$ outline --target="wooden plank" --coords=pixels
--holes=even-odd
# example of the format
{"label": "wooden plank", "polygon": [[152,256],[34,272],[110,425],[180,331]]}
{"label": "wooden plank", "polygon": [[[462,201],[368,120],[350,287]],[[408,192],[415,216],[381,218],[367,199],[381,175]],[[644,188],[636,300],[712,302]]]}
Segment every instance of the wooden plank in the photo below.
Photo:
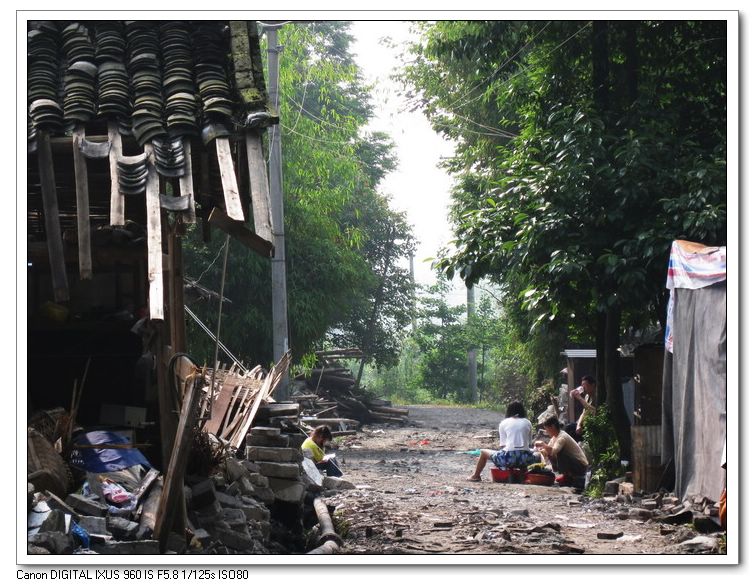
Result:
{"label": "wooden plank", "polygon": [[197,421],[197,406],[201,393],[201,378],[198,374],[195,383],[190,384],[188,392],[184,397],[177,431],[169,464],[164,480],[164,486],[161,494],[155,526],[155,537],[160,543],[161,552],[165,551],[168,537],[174,521],[177,510],[184,507],[180,504],[179,496],[183,496],[184,475],[191,449],[194,427]]}
{"label": "wooden plank", "polygon": [[72,137],[72,145],[76,192],[77,214],[77,230],[78,248],[79,276],[81,280],[91,280],[92,274],[91,231],[89,209],[89,196],[87,166],[86,159],[80,149],[85,136],[84,126],[79,125],[74,130]]}
{"label": "wooden plank", "polygon": [[215,139],[217,157],[221,178],[227,215],[230,219],[243,222],[244,216],[238,189],[237,181],[230,149],[230,143],[228,137],[220,137]]}
{"label": "wooden plank", "polygon": [[168,279],[170,304],[169,302],[170,317],[171,345],[176,353],[186,352],[186,335],[184,305],[184,280],[183,257],[181,238],[177,233],[176,226],[172,226],[170,230],[168,245],[170,272]]}
{"label": "wooden plank", "polygon": [[44,213],[46,239],[51,270],[51,274],[54,297],[55,302],[63,302],[68,301],[70,297],[65,262],[63,243],[59,217],[59,212],[52,155],[49,134],[43,131],[39,131],[37,152]]}
{"label": "wooden plank", "polygon": [[150,489],[155,481],[157,480],[160,475],[159,471],[153,468],[148,471],[142,479],[140,483],[132,494],[134,501],[134,509],[138,506],[140,501]]}
{"label": "wooden plank", "polygon": [[196,216],[194,194],[191,148],[191,140],[186,136],[183,141],[185,160],[185,175],[179,178],[179,186],[181,196],[189,198],[189,205],[188,210],[184,212],[183,217],[186,222],[192,224],[196,223]]}
{"label": "wooden plank", "polygon": [[217,227],[260,255],[267,258],[272,256],[273,247],[271,243],[261,238],[246,228],[242,223],[234,221],[220,209],[216,207],[211,212],[209,218],[209,222]]}
{"label": "wooden plank", "polygon": [[272,223],[270,207],[270,196],[266,162],[262,148],[262,138],[258,131],[246,131],[246,144],[251,200],[255,233],[263,239],[272,243],[273,239],[272,232]]}
{"label": "wooden plank", "polygon": [[148,172],[146,188],[147,230],[149,300],[150,320],[164,320],[163,277],[161,216],[159,192],[159,178],[154,162],[154,155],[152,145],[147,143],[144,148],[148,156],[147,163]]}
{"label": "wooden plank", "polygon": [[122,139],[119,131],[117,122],[113,121],[108,121],[108,139],[111,143],[111,147],[109,155],[109,162],[111,182],[110,211],[110,225],[115,226],[123,226],[125,223],[125,209],[124,198],[119,189],[119,172],[117,162],[118,158],[122,155]]}
{"label": "wooden plank", "polygon": [[159,477],[156,481],[153,489],[151,489],[146,499],[142,505],[138,514],[139,518],[140,532],[144,533],[144,537],[151,537],[154,532],[163,490],[163,479]]}

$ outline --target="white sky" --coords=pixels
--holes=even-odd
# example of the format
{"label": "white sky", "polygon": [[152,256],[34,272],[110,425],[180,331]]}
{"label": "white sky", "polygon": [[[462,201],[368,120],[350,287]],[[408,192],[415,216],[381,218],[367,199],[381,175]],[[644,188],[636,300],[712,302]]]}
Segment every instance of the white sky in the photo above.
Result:
{"label": "white sky", "polygon": [[[453,155],[453,144],[435,133],[423,113],[408,111],[401,85],[389,78],[402,63],[403,43],[410,39],[410,22],[392,21],[354,21],[351,31],[356,40],[351,49],[367,83],[375,86],[372,96],[375,109],[375,117],[367,129],[371,131],[383,131],[391,135],[397,146],[398,168],[381,183],[381,191],[391,197],[393,209],[407,212],[407,219],[413,227],[418,246],[415,258],[415,279],[420,284],[428,285],[435,283],[435,274],[424,260],[435,256],[438,250],[450,240],[451,232],[447,217],[452,179],[438,165],[441,159]],[[450,302],[460,304],[466,302],[466,290],[459,279],[455,279]],[[383,37],[390,37],[395,47],[389,47],[379,41]]]}

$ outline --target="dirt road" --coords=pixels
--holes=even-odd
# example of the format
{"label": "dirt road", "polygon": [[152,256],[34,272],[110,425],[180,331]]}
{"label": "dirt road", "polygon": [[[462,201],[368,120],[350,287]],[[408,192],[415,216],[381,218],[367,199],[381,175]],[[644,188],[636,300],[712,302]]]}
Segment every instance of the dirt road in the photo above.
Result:
{"label": "dirt road", "polygon": [[[364,427],[358,435],[342,442],[337,452],[346,479],[357,485],[356,489],[327,494],[326,502],[335,508],[334,519],[347,533],[341,554],[419,554],[423,553],[468,554],[685,554],[702,548],[679,544],[699,535],[688,527],[662,525],[653,520],[635,519],[637,506],[603,499],[592,500],[568,488],[492,483],[489,469],[484,470],[482,483],[467,482],[477,457],[464,452],[479,448],[497,448],[497,428],[503,414],[477,408],[410,407],[412,426],[402,427],[378,425]],[[712,545],[720,537],[706,537]],[[703,551],[717,550],[703,545]]]}

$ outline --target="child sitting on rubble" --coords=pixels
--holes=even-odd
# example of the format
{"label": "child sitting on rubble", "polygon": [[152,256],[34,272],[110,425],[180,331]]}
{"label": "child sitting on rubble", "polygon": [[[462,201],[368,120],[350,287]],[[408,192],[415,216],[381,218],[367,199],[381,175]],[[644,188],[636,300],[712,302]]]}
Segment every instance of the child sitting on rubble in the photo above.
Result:
{"label": "child sitting on rubble", "polygon": [[343,475],[335,460],[334,454],[325,455],[324,450],[326,446],[332,439],[332,434],[329,427],[325,425],[320,425],[314,429],[308,438],[302,443],[301,447],[303,455],[308,458],[313,460],[318,469],[325,471],[326,475],[335,477],[339,477]]}
{"label": "child sitting on rubble", "polygon": [[500,450],[481,449],[474,473],[466,479],[476,482],[481,481],[481,473],[489,459],[495,466],[501,469],[524,468],[531,464],[539,462],[539,457],[530,451],[530,445],[532,430],[532,425],[526,417],[525,409],[521,402],[515,401],[508,406],[505,417],[499,425]]}
{"label": "child sitting on rubble", "polygon": [[546,459],[550,461],[553,471],[562,474],[556,477],[556,481],[559,485],[574,487],[580,490],[585,488],[585,477],[588,467],[588,461],[584,452],[577,442],[566,432],[561,429],[561,424],[557,417],[553,416],[544,421],[543,427],[550,439],[547,444],[543,441],[535,441],[535,446]]}

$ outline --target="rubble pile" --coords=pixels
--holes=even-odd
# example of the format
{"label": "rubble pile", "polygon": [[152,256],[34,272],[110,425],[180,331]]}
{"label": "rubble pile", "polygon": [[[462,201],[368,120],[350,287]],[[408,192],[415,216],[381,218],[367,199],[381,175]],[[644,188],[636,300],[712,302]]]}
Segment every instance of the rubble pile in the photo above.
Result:
{"label": "rubble pile", "polygon": [[359,387],[351,369],[343,363],[347,360],[363,360],[363,353],[358,349],[334,349],[336,350],[314,352],[319,362],[312,370],[294,377],[297,385],[291,398],[300,404],[303,412],[302,422],[310,426],[326,424],[337,432],[343,432],[367,423],[392,423],[404,425],[408,423],[408,408],[394,408],[390,401],[371,397],[363,388]]}

